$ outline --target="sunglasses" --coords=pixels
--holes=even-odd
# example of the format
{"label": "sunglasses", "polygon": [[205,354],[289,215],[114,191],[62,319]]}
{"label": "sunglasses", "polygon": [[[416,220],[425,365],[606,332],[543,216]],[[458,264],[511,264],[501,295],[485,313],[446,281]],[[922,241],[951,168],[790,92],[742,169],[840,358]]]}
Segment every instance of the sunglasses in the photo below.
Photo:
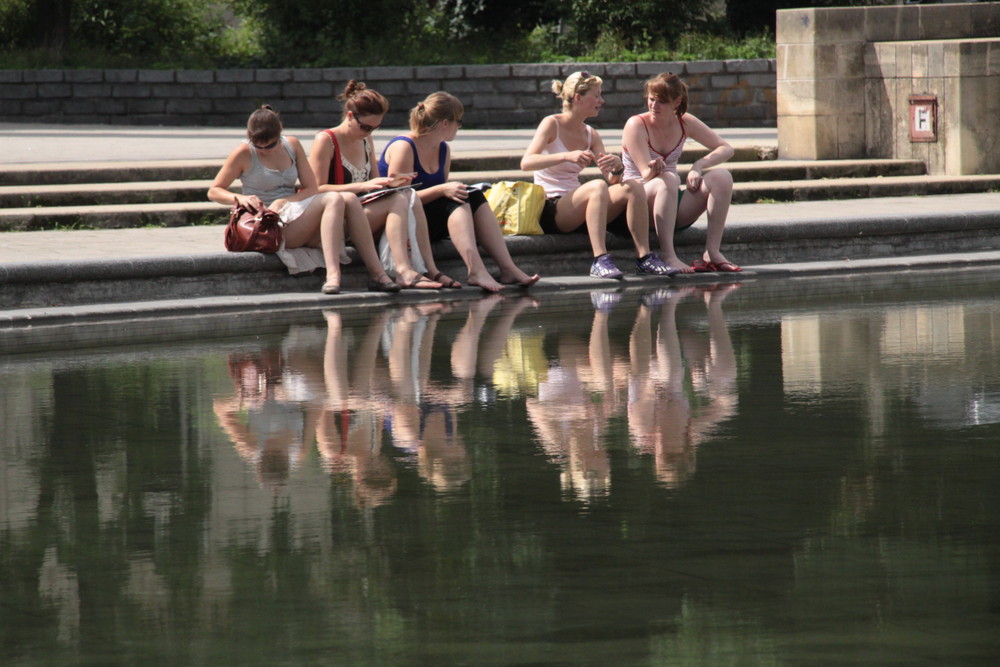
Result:
{"label": "sunglasses", "polygon": [[362,122],[357,116],[353,116],[359,127],[362,131],[366,133],[370,133],[381,128],[381,124],[373,126]]}
{"label": "sunglasses", "polygon": [[263,146],[255,144],[251,144],[258,150],[268,150],[273,148],[277,146],[279,142],[279,139],[276,139],[271,143]]}

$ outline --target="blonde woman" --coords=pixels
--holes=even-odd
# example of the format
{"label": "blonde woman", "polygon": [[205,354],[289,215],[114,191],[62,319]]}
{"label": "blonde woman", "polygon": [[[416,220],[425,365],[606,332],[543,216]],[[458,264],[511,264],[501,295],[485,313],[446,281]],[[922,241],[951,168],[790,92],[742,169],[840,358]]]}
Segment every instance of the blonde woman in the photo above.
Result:
{"label": "blonde woman", "polygon": [[[340,293],[341,270],[339,259],[346,232],[353,241],[369,273],[368,290],[388,292],[399,291],[399,286],[386,276],[374,246],[371,233],[364,216],[346,215],[343,196],[333,192],[320,193],[301,143],[294,137],[282,137],[283,127],[278,113],[266,104],[248,117],[247,139],[229,154],[207,193],[209,200],[226,205],[233,205],[234,199],[257,208],[268,206],[278,212],[282,222],[283,247],[290,249],[306,246],[322,249],[326,268],[326,280],[321,290],[325,295]],[[230,189],[236,178],[241,180],[243,194],[236,195]]]}
{"label": "blonde woman", "polygon": [[[562,113],[548,116],[542,120],[521,162],[521,169],[534,172],[534,182],[544,188],[547,200],[540,223],[544,233],[571,233],[585,223],[595,258],[590,271],[590,276],[620,280],[624,275],[613,262],[606,246],[606,233],[609,222],[624,213],[637,252],[636,273],[669,276],[675,273],[649,248],[648,209],[645,192],[640,182],[623,178],[623,164],[620,157],[607,153],[600,135],[585,121],[597,116],[604,102],[602,95],[602,79],[585,71],[572,73],[564,82],[552,81],[552,91],[562,99]],[[604,177],[581,184],[579,173],[590,164],[596,164]]]}
{"label": "blonde woman", "polygon": [[359,81],[350,80],[339,98],[343,103],[341,124],[316,134],[310,153],[309,161],[320,191],[340,192],[344,197],[348,209],[365,216],[375,237],[385,231],[395,266],[396,280],[403,289],[439,289],[443,287],[461,287],[458,283],[437,270],[433,260],[426,222],[421,207],[416,206],[416,242],[417,250],[427,269],[427,276],[416,270],[411,259],[408,228],[410,202],[409,193],[392,193],[362,205],[359,196],[374,191],[411,182],[413,173],[394,179],[378,176],[376,155],[371,137],[373,132],[381,126],[383,118],[388,109],[388,102],[384,96]]}
{"label": "blonde woman", "polygon": [[[529,287],[539,280],[538,274],[529,276],[515,264],[505,244],[499,223],[480,191],[470,189],[460,181],[449,181],[451,158],[448,142],[454,139],[462,124],[464,107],[456,97],[445,92],[435,92],[415,106],[410,113],[410,133],[393,138],[384,149],[379,162],[379,172],[384,177],[412,176],[425,211],[430,237],[435,240],[449,236],[468,268],[468,283],[488,292],[500,292],[508,285]],[[499,281],[489,273],[477,249],[477,244],[482,246],[498,265],[500,272]]]}
{"label": "blonde woman", "polygon": [[[623,134],[624,178],[643,181],[651,216],[665,260],[672,268],[685,272],[740,272],[741,268],[728,260],[721,252],[722,236],[732,198],[733,180],[729,170],[715,167],[733,156],[733,148],[702,121],[688,113],[688,87],[677,75],[669,72],[658,75],[644,83],[647,112],[634,116],[627,121]],[[690,226],[707,210],[708,224],[705,247],[702,257],[689,266],[678,257],[674,248],[674,233]],[[686,177],[686,189],[681,192],[677,164],[687,138],[694,139],[711,151],[693,163]]]}

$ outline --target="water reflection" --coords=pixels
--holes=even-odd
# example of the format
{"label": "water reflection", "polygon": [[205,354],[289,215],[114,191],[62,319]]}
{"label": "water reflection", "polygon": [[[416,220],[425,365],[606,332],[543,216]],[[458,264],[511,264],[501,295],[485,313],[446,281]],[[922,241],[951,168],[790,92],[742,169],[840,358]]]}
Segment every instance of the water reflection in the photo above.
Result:
{"label": "water reflection", "polygon": [[995,630],[1000,501],[997,399],[1000,394],[1000,309],[988,284],[978,294],[896,302],[871,289],[866,304],[806,295],[776,298],[759,285],[749,284],[531,299],[509,296],[381,309],[364,318],[348,311],[327,311],[284,327],[280,333],[176,345],[3,359],[0,410],[5,436],[0,446],[0,660],[5,664],[55,662],[293,663],[331,660],[353,664],[566,662],[607,664],[879,662],[908,645],[905,661],[986,662],[1000,651]]}

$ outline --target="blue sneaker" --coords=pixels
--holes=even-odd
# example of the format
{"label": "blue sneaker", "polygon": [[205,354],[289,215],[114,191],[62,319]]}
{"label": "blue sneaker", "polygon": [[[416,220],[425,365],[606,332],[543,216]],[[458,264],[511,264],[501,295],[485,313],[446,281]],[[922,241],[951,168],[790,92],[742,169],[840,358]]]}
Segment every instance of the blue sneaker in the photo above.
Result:
{"label": "blue sneaker", "polygon": [[590,272],[590,277],[610,279],[619,279],[623,278],[623,274],[614,264],[609,254],[604,254],[594,259]]}
{"label": "blue sneaker", "polygon": [[672,277],[680,271],[670,267],[655,253],[651,252],[645,256],[636,260],[636,270],[638,274],[646,274]]}

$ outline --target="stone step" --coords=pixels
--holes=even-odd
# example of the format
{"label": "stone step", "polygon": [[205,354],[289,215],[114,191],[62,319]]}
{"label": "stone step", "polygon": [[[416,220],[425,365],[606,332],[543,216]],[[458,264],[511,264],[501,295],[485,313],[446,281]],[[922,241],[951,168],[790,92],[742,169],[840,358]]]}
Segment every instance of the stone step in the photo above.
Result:
{"label": "stone step", "polygon": [[[304,299],[333,306],[343,302],[319,296],[320,275],[291,277],[276,256],[253,253],[227,253],[222,250],[223,226],[215,225],[196,228],[127,230],[88,232],[41,232],[12,235],[10,243],[24,249],[19,253],[12,247],[3,251],[25,257],[20,261],[0,264],[0,322],[17,320],[36,325],[55,314],[48,309],[72,305],[94,306],[94,310],[72,314],[73,322],[102,314],[101,304],[182,299],[215,298],[219,309],[243,307],[239,299],[272,294],[277,301]],[[953,253],[942,265],[959,264],[969,254],[1000,247],[997,195],[961,195],[955,196],[845,202],[838,211],[811,203],[735,206],[723,240],[726,254],[746,268],[743,274],[695,274],[669,279],[634,276],[634,249],[630,239],[609,233],[608,246],[620,267],[628,274],[622,284],[606,280],[607,288],[645,284],[684,284],[701,280],[752,280],[765,271],[781,271],[783,263],[831,262],[846,270],[876,270],[907,256]],[[507,244],[522,269],[543,274],[543,281],[586,274],[592,255],[586,234],[507,237]],[[701,223],[679,234],[674,242],[681,258],[698,257],[705,244],[705,225]],[[450,240],[437,243],[433,252],[442,271],[464,279],[462,263]],[[352,249],[353,262],[345,267],[343,284],[347,290],[363,291],[367,275]],[[431,292],[424,298],[437,299],[449,296]],[[65,248],[64,243],[77,244],[79,251]],[[204,315],[193,308],[191,316]],[[51,254],[38,254],[47,247]]]}
{"label": "stone step", "polygon": [[[167,183],[158,193],[167,197],[167,201],[146,201],[142,203],[0,208],[0,231],[21,231],[45,229],[102,229],[213,224],[223,223],[227,215],[227,208],[204,200],[209,181],[180,183],[172,191]],[[734,187],[733,203],[744,204],[791,201],[835,200],[914,195],[938,195],[1000,191],[1000,175],[954,176],[931,176],[921,175],[854,178],[838,178],[786,181],[737,182]],[[499,180],[525,180],[524,172],[467,172],[456,176],[469,183]],[[139,197],[152,197],[152,191],[138,187],[135,191]],[[584,178],[596,178],[599,172],[595,169],[584,170]],[[182,201],[182,193],[192,201]],[[132,184],[139,187],[158,184]]]}
{"label": "stone step", "polygon": [[[211,179],[186,179],[121,182],[100,181],[96,179],[87,183],[12,185],[0,186],[0,208],[31,208],[41,206],[80,206],[204,201],[206,192],[211,183]],[[794,181],[856,177],[916,176],[925,173],[924,163],[917,160],[863,160],[787,161],[777,160],[765,162],[730,162],[725,165],[733,173],[735,182],[742,184],[758,181]],[[531,173],[521,171],[516,165],[512,169],[454,170],[453,177],[467,183],[492,182],[500,180],[531,180]],[[584,172],[584,178],[594,178],[600,175],[595,167]],[[111,175],[98,169],[93,176]],[[683,177],[688,170],[682,167],[680,172]]]}
{"label": "stone step", "polygon": [[[123,162],[75,162],[69,163],[0,165],[0,186],[58,185],[196,180],[213,179],[221,164],[221,159],[200,159]],[[508,150],[457,152],[452,157],[452,170],[456,172],[503,170],[518,170],[522,152]],[[777,147],[766,145],[736,146],[733,162],[774,161],[777,156]],[[702,147],[684,150],[681,163],[689,165],[707,152]],[[620,147],[608,147],[612,152],[620,152]]]}

